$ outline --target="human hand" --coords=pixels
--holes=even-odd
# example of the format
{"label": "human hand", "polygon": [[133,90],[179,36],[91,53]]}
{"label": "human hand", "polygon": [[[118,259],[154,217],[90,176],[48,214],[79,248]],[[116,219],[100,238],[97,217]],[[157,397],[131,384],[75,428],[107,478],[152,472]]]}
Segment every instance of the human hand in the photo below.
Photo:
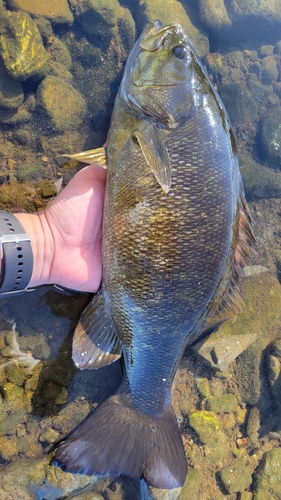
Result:
{"label": "human hand", "polygon": [[101,244],[103,207],[106,173],[104,169],[96,165],[89,165],[78,172],[52,202],[42,211],[37,214],[16,214],[26,231],[30,235],[34,259],[34,269],[29,287],[36,286],[42,284],[55,283],[65,287],[81,291],[87,291],[92,292],[98,289],[101,281],[102,271]]}

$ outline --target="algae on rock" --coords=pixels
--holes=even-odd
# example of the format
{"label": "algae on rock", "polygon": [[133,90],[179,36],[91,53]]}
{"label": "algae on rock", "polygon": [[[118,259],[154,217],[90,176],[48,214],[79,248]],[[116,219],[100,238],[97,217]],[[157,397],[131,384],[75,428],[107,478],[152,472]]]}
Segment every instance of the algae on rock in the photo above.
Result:
{"label": "algae on rock", "polygon": [[0,53],[3,59],[7,71],[11,77],[17,80],[24,81],[30,79],[41,79],[48,73],[48,55],[43,45],[42,38],[37,26],[30,16],[30,15],[24,12],[11,12],[7,11],[2,16],[0,20]]}
{"label": "algae on rock", "polygon": [[69,83],[63,82],[58,78],[54,76],[47,76],[38,87],[37,92],[36,106],[39,113],[48,120],[53,129],[60,131],[64,131],[74,129],[82,122],[86,114],[86,102],[80,93],[73,87]]}

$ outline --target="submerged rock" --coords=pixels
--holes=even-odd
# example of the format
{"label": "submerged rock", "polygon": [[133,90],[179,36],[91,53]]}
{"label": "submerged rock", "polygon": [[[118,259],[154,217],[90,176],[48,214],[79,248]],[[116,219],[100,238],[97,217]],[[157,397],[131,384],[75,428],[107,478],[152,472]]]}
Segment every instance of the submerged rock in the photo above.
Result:
{"label": "submerged rock", "polygon": [[274,448],[264,454],[261,464],[258,470],[255,475],[257,484],[256,491],[254,495],[254,500],[266,500],[264,499],[272,500],[281,498],[281,486],[280,475],[281,453],[281,447],[277,448]]}
{"label": "submerged rock", "polygon": [[209,45],[207,36],[199,31],[197,27],[192,22],[182,4],[176,0],[167,0],[164,2],[161,0],[140,0],[139,5],[139,18],[141,21],[141,29],[148,22],[154,19],[159,19],[165,25],[171,24],[171,22],[178,22],[182,27],[192,42],[199,56],[205,56],[209,51]]}
{"label": "submerged rock", "polygon": [[[276,277],[269,272],[266,271],[261,273],[250,276],[242,280],[242,287],[246,303],[246,308],[242,313],[230,319],[221,325],[218,330],[214,332],[205,340],[199,342],[192,347],[193,351],[197,352],[205,361],[213,367],[223,371],[227,369],[231,362],[244,353],[249,351],[249,347],[259,339],[263,339],[261,341],[264,349],[271,340],[270,335],[266,336],[271,328],[276,324],[280,314],[281,292],[281,286]],[[257,363],[253,372],[245,374],[244,372],[238,373],[238,378],[245,387],[246,392],[254,373],[258,371],[259,362]],[[249,397],[248,393],[245,400]],[[253,370],[252,366],[249,371]],[[245,362],[245,370],[247,365]]]}
{"label": "submerged rock", "polygon": [[58,131],[64,131],[74,129],[82,122],[86,114],[86,103],[81,94],[68,83],[62,81],[58,78],[54,76],[47,76],[41,83],[37,89],[36,104],[38,112],[49,121],[52,128]]}
{"label": "submerged rock", "polygon": [[9,76],[2,61],[0,59],[0,108],[12,109],[16,109],[23,103],[24,97],[23,89],[21,83],[14,80]]}
{"label": "submerged rock", "polygon": [[48,55],[43,45],[42,38],[37,26],[30,16],[30,15],[24,12],[11,12],[7,11],[1,16],[0,23],[0,53],[3,59],[7,71],[14,79],[22,81],[30,79],[38,79],[42,78],[47,74],[48,68]]}
{"label": "submerged rock", "polygon": [[37,16],[41,16],[45,17],[51,21],[58,23],[73,23],[73,16],[68,4],[67,0],[49,0],[45,1],[39,0],[6,0],[7,5],[12,9],[17,10],[25,11],[32,15]]}
{"label": "submerged rock", "polygon": [[230,116],[231,120],[234,124],[240,124],[254,121],[257,116],[257,105],[250,91],[243,85],[236,83],[229,83],[221,86],[219,92],[226,107]]}
{"label": "submerged rock", "polygon": [[242,460],[236,460],[231,464],[222,469],[219,474],[222,482],[225,488],[229,494],[240,492],[244,490],[249,487],[252,481],[252,477],[251,473],[247,470],[245,462]]}
{"label": "submerged rock", "polygon": [[281,172],[278,170],[274,170],[262,165],[253,159],[249,152],[243,151],[239,153],[240,168],[243,179],[247,200],[252,200],[276,198],[281,198]]}
{"label": "submerged rock", "polygon": [[82,26],[85,32],[89,34],[102,35],[108,36],[108,31],[112,28],[117,25],[120,7],[118,0],[80,0],[78,3],[77,0],[70,0],[70,4],[74,10],[74,14],[76,19]]}
{"label": "submerged rock", "polygon": [[260,145],[263,155],[264,159],[271,167],[281,169],[281,105],[273,110],[271,108],[263,119],[261,123]]}

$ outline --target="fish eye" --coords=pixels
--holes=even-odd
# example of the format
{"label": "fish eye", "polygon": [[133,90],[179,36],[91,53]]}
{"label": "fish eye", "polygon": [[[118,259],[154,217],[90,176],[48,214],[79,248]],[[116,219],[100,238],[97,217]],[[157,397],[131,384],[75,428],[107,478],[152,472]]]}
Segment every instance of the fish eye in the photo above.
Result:
{"label": "fish eye", "polygon": [[180,59],[187,59],[189,54],[189,53],[186,47],[182,45],[177,45],[179,46],[174,46],[172,49],[174,56]]}

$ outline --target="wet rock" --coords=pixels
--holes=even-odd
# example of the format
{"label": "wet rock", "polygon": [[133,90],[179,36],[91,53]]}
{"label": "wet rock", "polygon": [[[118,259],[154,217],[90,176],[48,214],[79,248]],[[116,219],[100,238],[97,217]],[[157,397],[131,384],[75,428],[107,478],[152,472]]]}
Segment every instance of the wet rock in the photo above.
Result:
{"label": "wet rock", "polygon": [[62,65],[61,63],[57,62],[51,60],[49,63],[49,71],[48,75],[56,77],[60,80],[69,84],[72,85],[73,79],[73,74]]}
{"label": "wet rock", "polygon": [[73,16],[68,4],[67,0],[49,0],[45,2],[41,0],[7,0],[7,6],[14,10],[18,10],[27,12],[32,15],[40,17],[40,16],[45,17],[51,21],[57,23],[73,23]]}
{"label": "wet rock", "polygon": [[23,372],[21,368],[14,363],[10,364],[8,364],[5,369],[5,373],[7,380],[19,386],[23,386],[25,381],[25,377]]}
{"label": "wet rock", "polygon": [[239,497],[237,498],[240,500],[252,500],[253,496],[251,492],[245,492],[247,491],[240,493]]}
{"label": "wet rock", "polygon": [[62,66],[68,70],[71,68],[72,63],[72,59],[69,51],[67,47],[58,37],[54,36],[49,36],[46,48],[48,53],[50,54],[50,58],[54,61],[61,64]]}
{"label": "wet rock", "polygon": [[2,387],[3,394],[4,396],[4,400],[10,405],[12,405],[18,407],[22,407],[24,402],[24,391],[22,387],[18,387],[18,386],[10,382],[6,382]]}
{"label": "wet rock", "polygon": [[265,57],[273,54],[274,46],[272,45],[262,45],[259,49],[259,54],[263,57]]}
{"label": "wet rock", "polygon": [[117,25],[120,7],[118,0],[82,0],[78,3],[77,0],[70,0],[70,4],[74,10],[74,14],[76,19],[83,28],[86,33],[103,36],[108,36],[108,31],[112,28]]}
{"label": "wet rock", "polygon": [[49,38],[50,37],[52,36],[53,32],[51,23],[45,18],[43,17],[39,17],[34,20],[39,30],[41,35],[44,42],[45,44]]}
{"label": "wet rock", "polygon": [[209,383],[208,379],[204,378],[196,378],[194,379],[196,387],[200,395],[204,398],[208,398],[210,395],[210,390]]}
{"label": "wet rock", "polygon": [[266,116],[262,119],[261,123],[260,146],[264,159],[270,166],[276,168],[280,169],[281,163],[281,106],[280,106],[273,110],[269,110]]}
{"label": "wet rock", "polygon": [[281,55],[281,40],[278,42],[277,42],[274,48],[274,53],[278,54],[276,55]]}
{"label": "wet rock", "polygon": [[274,57],[269,56],[262,59],[262,83],[269,85],[273,82],[271,81],[277,81],[278,77],[278,71],[276,62],[274,58]]}
{"label": "wet rock", "polygon": [[20,166],[20,167],[17,173],[17,178],[21,181],[26,181],[30,182],[34,181],[43,169],[38,164],[24,163]]}
{"label": "wet rock", "polygon": [[195,430],[199,437],[201,442],[205,444],[213,441],[215,435],[218,435],[220,431],[220,424],[218,419],[214,412],[206,411],[197,411],[190,414],[189,419],[189,423],[191,427]]}
{"label": "wet rock", "polygon": [[9,460],[15,455],[18,453],[17,445],[17,441],[15,437],[6,437],[2,436],[4,437],[0,437],[0,455],[3,461],[4,460]]}
{"label": "wet rock", "polygon": [[184,484],[181,490],[180,497],[179,495],[179,500],[200,500],[200,482],[201,484],[199,473],[194,469],[190,467],[189,467],[187,476]]}
{"label": "wet rock", "polygon": [[42,38],[38,29],[35,23],[27,13],[23,12],[11,12],[7,11],[5,15],[0,20],[0,53],[3,59],[7,71],[14,79],[22,81],[30,79],[39,79],[45,76],[48,70],[48,55],[43,45]]}
{"label": "wet rock", "polygon": [[278,327],[280,319],[281,286],[276,277],[267,271],[260,274],[249,276],[245,281],[245,296],[247,296],[247,306],[245,310],[242,314],[244,318],[244,324],[240,326],[246,335],[255,331],[259,334],[257,340],[248,347],[236,360],[234,364],[235,375],[240,394],[243,401],[254,406],[258,405],[259,408],[265,408],[270,404],[271,396],[268,390],[268,384],[265,365],[263,361],[265,347],[278,337]]}
{"label": "wet rock", "polygon": [[226,395],[218,396],[212,396],[208,398],[207,397],[206,405],[206,409],[210,411],[212,411],[216,413],[223,413],[221,412],[230,413],[236,411],[237,407],[237,399],[235,395],[233,394],[224,394]]}
{"label": "wet rock", "polygon": [[59,433],[51,428],[47,428],[41,433],[39,437],[39,441],[43,443],[50,443],[48,444],[54,443],[58,440],[60,436]]}
{"label": "wet rock", "polygon": [[[261,344],[265,347],[272,340],[265,335],[276,323],[279,317],[280,312],[281,292],[281,286],[276,277],[266,271],[259,274],[255,274],[244,279],[241,282],[244,295],[247,306],[243,312],[227,321],[219,327],[218,331],[212,333],[208,338],[203,340],[192,346],[192,350],[200,355],[204,361],[222,371],[226,370],[230,364],[239,356],[239,360],[244,353],[249,351],[251,345],[256,344],[257,339],[261,339]],[[257,374],[259,363],[256,359],[256,363],[254,372]],[[246,387],[249,380],[245,378],[244,386],[246,392]],[[243,383],[242,379],[238,373],[239,381]],[[249,374],[250,379],[254,376]],[[257,347],[260,357],[261,353]]]}
{"label": "wet rock", "polygon": [[219,474],[221,480],[225,488],[229,494],[240,492],[244,490],[249,487],[252,482],[252,477],[251,473],[247,469],[244,460],[236,460],[231,464],[222,469]]}
{"label": "wet rock", "polygon": [[[278,409],[278,415],[280,415],[281,403],[281,339],[278,339],[270,345],[267,351],[266,368],[268,381],[270,385],[272,394]],[[279,416],[279,423],[281,420]]]}
{"label": "wet rock", "polygon": [[220,86],[219,92],[230,116],[231,121],[235,124],[240,124],[254,121],[257,116],[257,105],[250,91],[243,85],[236,83],[231,83]]}
{"label": "wet rock", "polygon": [[274,448],[264,454],[262,461],[255,475],[257,485],[256,487],[256,491],[254,495],[254,500],[263,500],[267,499],[270,500],[277,499],[281,498],[281,487],[280,474],[281,452],[281,447],[277,448]]}
{"label": "wet rock", "polygon": [[26,421],[27,417],[27,411],[23,408],[12,413],[6,418],[0,421],[0,436],[4,436],[7,434],[15,434],[16,430],[16,425],[21,424]]}
{"label": "wet rock", "polygon": [[0,59],[0,108],[16,109],[22,104],[24,99],[24,95],[21,83],[14,80],[9,76],[2,61]]}
{"label": "wet rock", "polygon": [[73,475],[65,472],[58,468],[49,465],[52,456],[44,456],[43,458],[29,459],[25,459],[6,465],[4,470],[0,471],[0,482],[2,490],[10,493],[10,498],[24,500],[38,500],[38,498],[44,498],[50,500],[57,500],[58,498],[65,497],[73,492],[77,492],[85,487],[89,484],[93,483],[96,478],[79,475]]}
{"label": "wet rock", "polygon": [[83,120],[86,114],[86,103],[81,94],[68,83],[60,81],[57,77],[51,76],[47,76],[39,86],[37,90],[37,109],[39,113],[48,119],[51,125],[55,130],[64,131],[71,129],[75,129]]}
{"label": "wet rock", "polygon": [[258,407],[254,407],[250,409],[247,420],[246,431],[247,435],[252,443],[256,442],[259,436],[260,422],[260,413]]}
{"label": "wet rock", "polygon": [[238,0],[231,0],[231,9],[233,13],[233,18],[240,19],[250,19],[258,21],[259,19],[264,21],[277,22],[275,21],[281,22],[281,18],[280,5],[279,0],[254,0],[242,2]]}
{"label": "wet rock", "polygon": [[165,25],[171,24],[171,20],[180,24],[192,42],[199,56],[205,56],[209,51],[209,46],[208,39],[205,34],[201,33],[192,23],[187,13],[181,3],[175,0],[167,0],[164,2],[161,0],[140,0],[139,5],[139,17],[141,28],[146,24],[153,19],[159,19]]}
{"label": "wet rock", "polygon": [[72,430],[89,414],[90,410],[90,406],[87,401],[82,401],[79,405],[74,402],[71,403],[61,410],[58,416],[53,418],[53,428],[64,434],[68,434]]}
{"label": "wet rock", "polygon": [[200,17],[205,25],[211,30],[217,30],[229,28],[233,24],[226,9],[224,0],[219,0],[215,2],[211,0],[199,0],[199,5]]}
{"label": "wet rock", "polygon": [[23,124],[30,121],[32,118],[32,114],[28,111],[27,110],[24,105],[22,106],[21,106],[16,110],[5,109],[1,109],[0,118],[0,123],[8,125],[12,125],[14,126],[18,125]]}
{"label": "wet rock", "polygon": [[240,167],[246,194],[247,200],[252,200],[276,198],[281,198],[281,174],[279,170],[274,170],[258,163],[252,158],[249,152],[245,151],[240,151],[239,156]]}
{"label": "wet rock", "polygon": [[47,198],[54,197],[57,193],[57,188],[55,184],[53,183],[46,183],[41,189],[41,195],[43,198]]}

